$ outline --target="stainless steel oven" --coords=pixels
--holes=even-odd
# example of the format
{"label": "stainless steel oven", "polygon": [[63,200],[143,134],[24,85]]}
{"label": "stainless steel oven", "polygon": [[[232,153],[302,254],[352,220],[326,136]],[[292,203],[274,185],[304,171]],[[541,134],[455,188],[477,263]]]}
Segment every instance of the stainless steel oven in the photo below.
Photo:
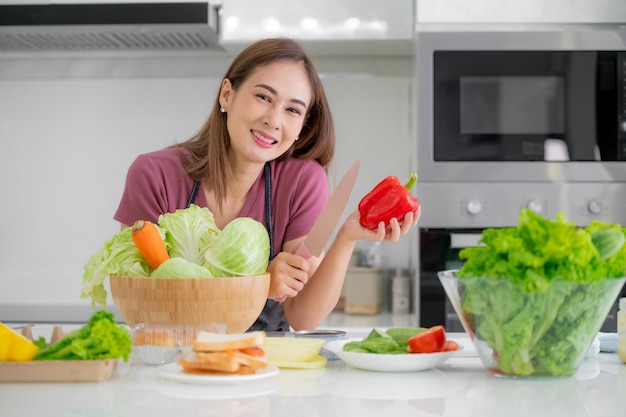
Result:
{"label": "stainless steel oven", "polygon": [[424,325],[445,320],[444,296],[436,278],[436,270],[450,265],[455,251],[451,236],[462,234],[477,235],[485,228],[516,225],[520,209],[527,207],[552,218],[559,212],[582,227],[594,219],[626,225],[626,25],[420,25],[416,37],[416,116],[418,185],[417,190],[423,210],[420,226],[418,273],[419,285],[415,285],[415,296],[420,304],[418,321]]}

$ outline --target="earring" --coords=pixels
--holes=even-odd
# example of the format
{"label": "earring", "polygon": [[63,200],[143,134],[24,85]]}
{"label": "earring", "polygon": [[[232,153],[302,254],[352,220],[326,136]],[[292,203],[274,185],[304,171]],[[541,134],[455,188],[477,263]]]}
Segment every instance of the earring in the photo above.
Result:
{"label": "earring", "polygon": [[220,107],[220,111],[221,113],[225,113],[226,111],[227,110],[223,107]]}
{"label": "earring", "polygon": [[298,141],[299,140],[299,136],[295,138],[295,141]]}

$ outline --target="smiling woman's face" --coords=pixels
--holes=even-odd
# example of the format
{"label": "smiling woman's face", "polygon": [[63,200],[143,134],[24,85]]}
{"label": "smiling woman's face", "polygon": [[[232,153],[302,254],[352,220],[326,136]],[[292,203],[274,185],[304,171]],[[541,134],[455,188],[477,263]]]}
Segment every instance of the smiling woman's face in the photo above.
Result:
{"label": "smiling woman's face", "polygon": [[300,133],[306,117],[307,111],[312,99],[312,91],[306,71],[301,63],[289,61],[281,61],[265,66],[259,67],[234,91],[228,78],[223,81],[220,96],[220,105],[227,111],[227,126],[230,137],[232,149],[236,154],[236,158],[257,162],[264,162],[275,159],[290,148]]}

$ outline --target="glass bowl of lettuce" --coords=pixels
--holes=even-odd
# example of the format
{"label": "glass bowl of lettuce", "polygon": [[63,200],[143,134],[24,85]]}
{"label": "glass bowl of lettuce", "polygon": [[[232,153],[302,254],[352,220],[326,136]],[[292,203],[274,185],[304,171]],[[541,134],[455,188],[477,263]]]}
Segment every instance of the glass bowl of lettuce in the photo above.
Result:
{"label": "glass bowl of lettuce", "polygon": [[527,209],[523,209],[519,216],[519,224],[515,227],[484,229],[479,246],[464,248],[458,256],[465,262],[459,270],[439,271],[439,279],[452,305],[476,348],[483,365],[496,376],[515,378],[567,377],[575,374],[626,281],[626,263],[625,230],[619,225],[593,221],[586,227],[579,227],[568,221],[559,213],[553,221]]}

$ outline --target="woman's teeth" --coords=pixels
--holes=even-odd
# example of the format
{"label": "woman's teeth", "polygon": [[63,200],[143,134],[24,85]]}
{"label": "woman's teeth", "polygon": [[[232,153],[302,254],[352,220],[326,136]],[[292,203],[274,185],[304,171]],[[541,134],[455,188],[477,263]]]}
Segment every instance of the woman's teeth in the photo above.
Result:
{"label": "woman's teeth", "polygon": [[255,131],[251,131],[253,135],[264,142],[272,145],[277,143],[277,141],[275,140],[269,139],[260,134],[259,132]]}

